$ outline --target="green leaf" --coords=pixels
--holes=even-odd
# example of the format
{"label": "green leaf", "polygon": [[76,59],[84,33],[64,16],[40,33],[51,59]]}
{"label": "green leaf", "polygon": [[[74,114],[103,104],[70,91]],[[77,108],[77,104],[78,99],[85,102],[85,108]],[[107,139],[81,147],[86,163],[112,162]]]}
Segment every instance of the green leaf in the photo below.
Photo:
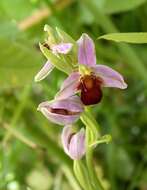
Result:
{"label": "green leaf", "polygon": [[109,14],[122,12],[124,11],[128,11],[136,8],[146,2],[146,0],[124,0],[120,1],[114,0],[105,0],[104,5],[103,3],[103,7],[102,7],[104,12]]}
{"label": "green leaf", "polygon": [[101,36],[97,39],[101,39],[110,40],[117,42],[124,42],[129,43],[142,44],[147,43],[147,35],[146,31],[145,33],[141,33],[141,32],[139,33],[112,33]]}
{"label": "green leaf", "polygon": [[32,44],[28,45],[26,45],[26,40],[25,42],[21,40],[14,41],[10,40],[7,38],[0,38],[0,50],[1,48],[0,55],[1,59],[0,64],[0,85],[3,86],[21,86],[32,81],[36,73],[40,68],[43,61],[43,60],[40,54],[33,48]]}

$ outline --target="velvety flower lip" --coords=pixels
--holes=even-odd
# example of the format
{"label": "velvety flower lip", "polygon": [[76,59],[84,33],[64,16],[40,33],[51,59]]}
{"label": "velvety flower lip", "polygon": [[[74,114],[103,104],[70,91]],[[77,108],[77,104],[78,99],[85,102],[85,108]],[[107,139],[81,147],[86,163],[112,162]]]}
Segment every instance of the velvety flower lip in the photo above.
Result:
{"label": "velvety flower lip", "polygon": [[73,123],[79,119],[80,115],[84,110],[84,109],[83,105],[78,96],[73,96],[67,99],[64,99],[60,100],[56,99],[52,101],[48,102],[50,101],[43,102],[38,106],[38,110],[41,111],[44,116],[49,120],[54,123],[61,125],[68,125]]}
{"label": "velvety flower lip", "polygon": [[[44,46],[51,49],[53,54],[57,55],[58,57],[58,54],[66,54],[70,52],[72,48],[73,44],[69,43],[66,43],[54,44],[50,46],[47,46],[49,45],[45,43]],[[49,60],[48,60],[41,69],[36,75],[34,79],[36,83],[37,82],[38,82],[42,80],[53,70],[54,66]]]}
{"label": "velvety flower lip", "polygon": [[84,155],[86,151],[85,142],[85,130],[83,129],[82,128],[79,132],[75,133],[73,131],[72,126],[65,126],[63,129],[61,137],[62,142],[64,150],[68,156],[69,155],[73,160],[78,160],[82,158]]}
{"label": "velvety flower lip", "polygon": [[[102,87],[112,87],[116,88],[125,89],[127,88],[127,84],[126,84],[122,75],[116,71],[106,65],[96,64],[96,57],[94,43],[92,39],[86,34],[82,34],[82,35],[78,41],[78,55],[79,69],[82,64],[86,72],[83,75],[83,69],[81,74],[80,70],[72,73],[71,73],[63,83],[57,95],[59,98],[66,97],[66,98],[73,95],[81,90],[81,98],[82,102],[86,105],[90,105],[98,103],[101,100],[102,96]],[[90,83],[94,85],[91,85],[91,88],[87,88],[87,87]],[[89,78],[88,80],[86,79]]]}

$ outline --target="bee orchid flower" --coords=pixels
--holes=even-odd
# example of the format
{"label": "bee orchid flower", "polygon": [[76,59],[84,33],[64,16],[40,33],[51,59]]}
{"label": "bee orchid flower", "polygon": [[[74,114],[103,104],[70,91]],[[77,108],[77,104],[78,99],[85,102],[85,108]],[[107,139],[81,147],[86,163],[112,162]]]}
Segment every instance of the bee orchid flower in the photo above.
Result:
{"label": "bee orchid flower", "polygon": [[42,102],[38,107],[38,111],[41,111],[44,116],[49,120],[54,123],[58,124],[59,125],[68,125],[73,123],[79,119],[80,115],[84,110],[84,107],[79,97],[78,96],[74,96],[72,97],[68,97],[70,98],[60,100],[56,99],[52,101],[50,101]]}
{"label": "bee orchid flower", "polygon": [[62,142],[65,153],[71,157],[72,159],[77,160],[81,159],[84,155],[86,151],[85,142],[85,130],[82,128],[79,132],[75,133],[74,134],[72,126],[65,126],[63,129],[61,137]]}
{"label": "bee orchid flower", "polygon": [[56,98],[60,99],[65,98],[72,96],[78,92],[80,92],[80,98],[84,105],[91,105],[96,104],[100,102],[102,98],[102,87],[113,87],[123,89],[127,88],[127,85],[124,80],[122,75],[116,71],[106,65],[96,64],[96,59],[95,48],[93,40],[86,34],[82,34],[81,38],[78,41],[78,60],[79,70],[71,73],[68,77],[63,83],[59,92],[57,93]]}
{"label": "bee orchid flower", "polygon": [[[72,46],[72,44],[70,43],[65,43],[53,44],[49,46],[47,43],[43,44],[43,46],[44,46],[52,51],[52,53],[56,55],[57,57],[60,54],[66,54],[71,50]],[[38,82],[42,80],[51,73],[51,72],[54,68],[54,65],[50,62],[52,61],[48,60],[46,62],[41,69],[36,75],[35,78],[35,82]]]}

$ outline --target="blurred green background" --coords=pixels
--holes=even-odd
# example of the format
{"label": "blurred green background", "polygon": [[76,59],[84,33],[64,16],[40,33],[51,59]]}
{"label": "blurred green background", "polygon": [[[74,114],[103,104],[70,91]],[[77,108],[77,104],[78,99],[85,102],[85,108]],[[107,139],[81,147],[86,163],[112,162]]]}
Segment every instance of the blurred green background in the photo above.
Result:
{"label": "blurred green background", "polygon": [[104,97],[102,102],[93,108],[93,113],[101,126],[102,134],[110,133],[114,139],[111,144],[98,146],[95,151],[94,159],[98,174],[103,180],[107,189],[118,190],[147,190],[147,45],[131,45],[101,40],[96,40],[97,37],[104,34],[114,32],[147,32],[147,0],[125,0],[121,1],[115,0],[20,0],[0,0],[0,190],[81,190],[74,178],[72,171],[72,161],[64,154],[61,144],[60,135],[62,128],[51,123],[36,110],[38,104],[43,101],[52,99],[66,76],[55,69],[47,79],[39,83],[35,84],[33,80],[34,76],[45,62],[45,58],[41,53],[38,47],[38,42],[42,42],[46,36],[43,30],[44,24],[48,24],[53,27],[58,27],[69,33],[73,38],[78,39],[83,32],[88,33],[95,41],[98,63],[106,64],[117,70],[124,75],[125,79],[128,84],[128,89],[124,90],[112,89],[104,89]]}

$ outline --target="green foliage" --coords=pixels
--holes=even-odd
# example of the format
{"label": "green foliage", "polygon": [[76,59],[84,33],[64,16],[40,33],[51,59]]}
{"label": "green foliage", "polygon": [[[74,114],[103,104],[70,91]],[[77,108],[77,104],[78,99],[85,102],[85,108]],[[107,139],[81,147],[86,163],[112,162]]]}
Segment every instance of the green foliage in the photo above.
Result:
{"label": "green foliage", "polygon": [[99,37],[98,39],[113,40],[111,41],[119,42],[134,43],[138,44],[142,44],[147,43],[147,33],[143,32],[145,33],[113,33],[104,35]]}
{"label": "green foliage", "polygon": [[[29,42],[26,46],[26,41],[20,40],[13,41],[6,38],[0,38],[0,50],[1,48],[0,55],[1,59],[0,66],[0,73],[1,71],[0,80],[0,85],[3,86],[21,86],[28,83],[32,82],[34,76],[41,66],[42,58],[37,52],[34,47],[29,46]],[[26,74],[27,72],[27,76],[26,78]]]}

